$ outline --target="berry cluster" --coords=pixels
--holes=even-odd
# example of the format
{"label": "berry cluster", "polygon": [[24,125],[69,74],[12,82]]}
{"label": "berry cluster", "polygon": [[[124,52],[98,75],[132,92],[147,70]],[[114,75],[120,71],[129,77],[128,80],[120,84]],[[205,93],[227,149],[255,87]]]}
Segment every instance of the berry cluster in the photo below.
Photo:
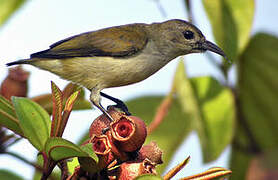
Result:
{"label": "berry cluster", "polygon": [[[104,179],[113,179],[128,180],[133,179],[142,174],[156,174],[155,166],[162,163],[162,151],[158,148],[156,143],[152,142],[148,145],[143,145],[147,136],[147,129],[143,120],[135,116],[128,116],[111,106],[108,110],[108,112],[114,120],[112,123],[104,114],[95,119],[91,125],[89,133],[90,139],[82,144],[85,145],[92,142],[92,147],[95,153],[98,157],[98,169],[97,171],[88,165],[89,164],[80,157],[79,160],[81,166],[77,168],[75,173],[76,177],[85,177],[88,179],[94,177]],[[73,175],[71,179],[75,179]]]}

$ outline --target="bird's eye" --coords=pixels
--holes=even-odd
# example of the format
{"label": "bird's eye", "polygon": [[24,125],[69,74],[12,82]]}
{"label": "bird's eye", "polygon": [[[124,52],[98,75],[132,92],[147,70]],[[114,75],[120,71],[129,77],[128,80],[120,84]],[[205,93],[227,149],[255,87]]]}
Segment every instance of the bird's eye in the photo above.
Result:
{"label": "bird's eye", "polygon": [[184,32],[183,33],[184,37],[188,40],[195,38],[194,37],[194,33],[192,31],[188,30]]}

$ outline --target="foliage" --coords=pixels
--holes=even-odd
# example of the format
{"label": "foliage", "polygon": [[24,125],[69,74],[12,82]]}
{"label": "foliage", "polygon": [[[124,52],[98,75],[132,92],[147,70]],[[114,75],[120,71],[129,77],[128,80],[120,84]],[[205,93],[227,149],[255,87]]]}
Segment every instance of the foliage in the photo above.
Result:
{"label": "foliage", "polygon": [[[270,169],[277,168],[277,164],[270,160],[266,161],[265,159],[276,159],[278,146],[276,133],[278,129],[278,115],[276,109],[278,105],[278,82],[276,78],[278,71],[278,37],[262,32],[251,36],[255,2],[251,0],[236,1],[232,0],[202,0],[203,4],[212,28],[213,34],[217,43],[227,54],[228,58],[232,60],[233,64],[222,63],[217,66],[226,79],[224,83],[210,76],[189,78],[182,60],[177,68],[170,93],[166,97],[158,96],[145,96],[130,100],[126,103],[133,114],[143,119],[148,126],[149,134],[146,141],[148,143],[154,140],[163,151],[163,159],[164,163],[156,168],[160,175],[169,163],[179,146],[188,136],[193,131],[197,131],[203,154],[204,163],[210,162],[218,158],[225,148],[230,144],[232,150],[230,162],[230,167],[233,172],[231,179],[245,179],[251,174],[257,174],[253,167],[255,162],[259,162],[266,174],[270,173]],[[52,93],[32,98],[13,97],[12,102],[0,96],[0,125],[12,131],[22,138],[26,138],[40,152],[41,166],[36,167],[37,171],[44,176],[50,175],[55,166],[64,167],[65,159],[77,157],[73,162],[66,162],[69,166],[76,167],[80,164],[91,162],[90,168],[96,168],[100,160],[92,150],[90,143],[85,146],[75,144],[62,138],[71,110],[86,109],[92,108],[90,104],[84,97],[84,90],[77,86],[70,84],[62,91],[52,82]],[[25,1],[16,1],[6,0],[0,3],[0,25]],[[196,175],[187,177],[183,179],[225,177],[232,172],[222,168],[214,168]],[[232,66],[236,66],[238,79],[235,85],[227,85],[228,71]],[[22,179],[13,173],[1,170],[0,177],[12,177]],[[152,175],[142,175],[135,179],[161,179],[161,177]],[[7,147],[0,141],[1,153],[7,153]],[[162,178],[172,177],[179,170],[170,171],[168,176]],[[89,137],[87,132],[82,142]],[[182,165],[178,165],[175,169],[179,169]],[[192,4],[186,1],[187,6]],[[53,115],[51,121],[49,115]],[[194,13],[188,16],[193,17]],[[186,7],[190,11],[190,7]]]}
{"label": "foliage", "polygon": [[21,6],[25,3],[26,0],[1,0],[0,3],[0,26],[5,23],[8,18]]}

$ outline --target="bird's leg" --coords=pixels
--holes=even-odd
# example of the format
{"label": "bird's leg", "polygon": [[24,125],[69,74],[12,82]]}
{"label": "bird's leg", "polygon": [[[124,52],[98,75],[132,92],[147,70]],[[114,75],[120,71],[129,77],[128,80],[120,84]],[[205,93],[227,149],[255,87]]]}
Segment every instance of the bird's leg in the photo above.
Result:
{"label": "bird's leg", "polygon": [[131,114],[128,110],[128,108],[122,100],[121,102],[121,100],[108,95],[102,92],[100,92],[100,95],[116,103],[116,105],[114,105],[114,107],[119,108],[127,115],[131,115]]}
{"label": "bird's leg", "polygon": [[[91,92],[90,99],[93,104],[108,117],[108,119],[112,122],[114,121],[110,114],[104,109],[100,102],[100,96],[99,91],[97,91],[94,89],[92,89]],[[102,134],[106,134],[106,132],[110,130],[110,127],[109,126],[103,129],[102,130]]]}
{"label": "bird's leg", "polygon": [[112,117],[110,115],[104,108],[101,104],[100,101],[100,96],[99,91],[97,91],[94,89],[92,89],[91,92],[90,99],[93,104],[108,117],[108,119],[112,122],[114,121]]}

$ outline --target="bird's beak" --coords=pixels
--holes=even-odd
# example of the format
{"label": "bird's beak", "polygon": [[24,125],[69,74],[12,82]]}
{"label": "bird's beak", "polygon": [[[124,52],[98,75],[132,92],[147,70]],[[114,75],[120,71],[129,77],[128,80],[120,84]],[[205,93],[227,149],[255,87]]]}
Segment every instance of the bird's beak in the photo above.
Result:
{"label": "bird's beak", "polygon": [[202,43],[202,47],[204,50],[208,50],[215,53],[220,55],[230,63],[230,61],[225,54],[222,49],[221,50],[218,46],[213,43],[209,41],[204,41],[206,42]]}

